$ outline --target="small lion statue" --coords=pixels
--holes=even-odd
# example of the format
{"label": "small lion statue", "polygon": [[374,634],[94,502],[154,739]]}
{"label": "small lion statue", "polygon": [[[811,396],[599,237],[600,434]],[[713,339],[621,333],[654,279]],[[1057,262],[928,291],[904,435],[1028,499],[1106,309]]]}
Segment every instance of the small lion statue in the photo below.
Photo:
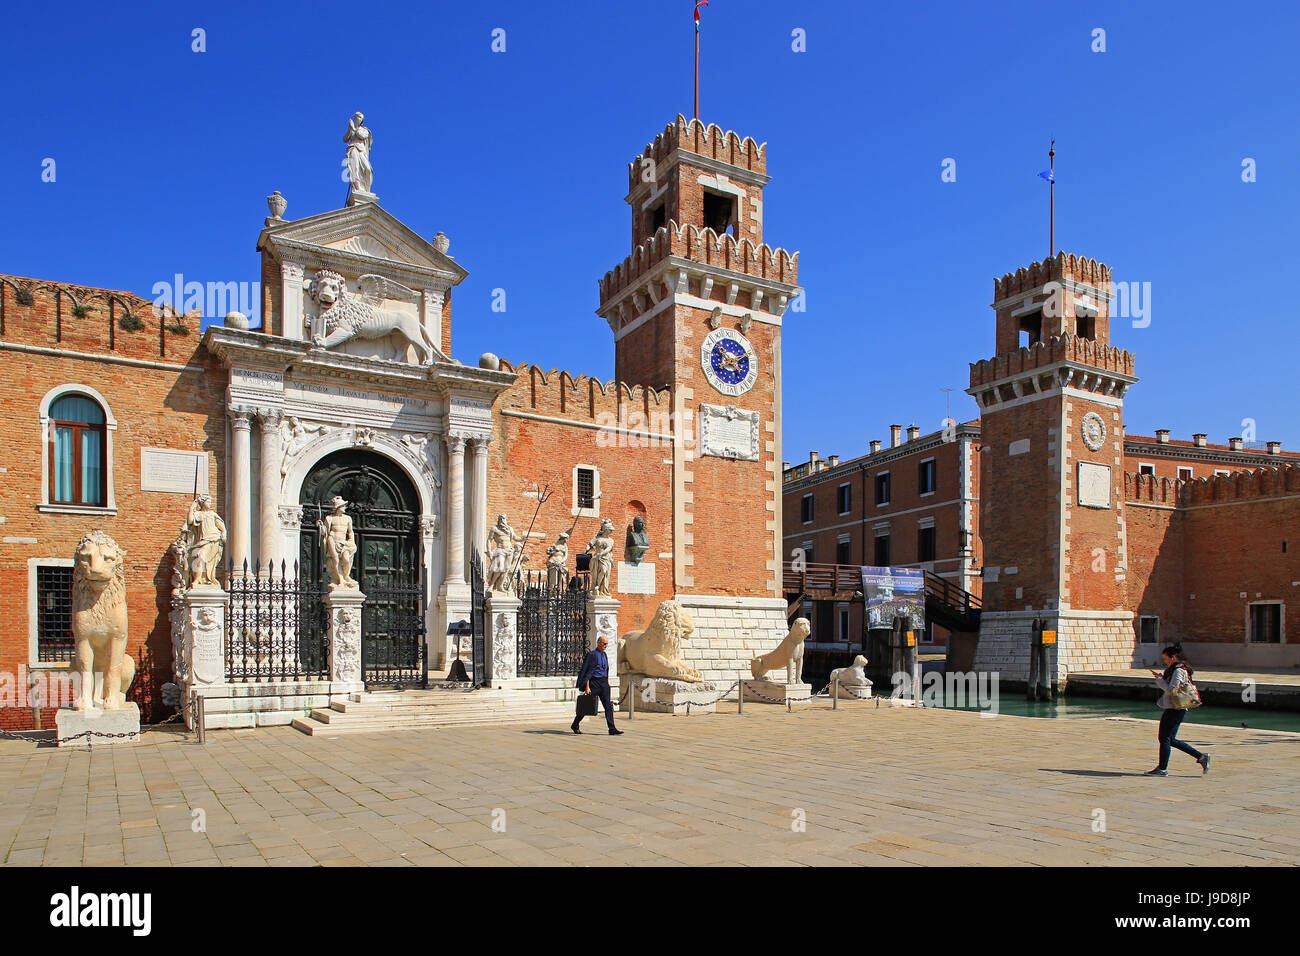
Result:
{"label": "small lion statue", "polygon": [[795,619],[786,636],[774,650],[751,660],[751,674],[756,679],[762,678],[767,673],[778,668],[785,667],[787,672],[787,683],[802,683],[802,666],[804,654],[804,643],[811,631],[810,621],[801,617]]}
{"label": "small lion statue", "polygon": [[319,308],[325,335],[316,342],[327,350],[353,339],[371,340],[384,338],[396,332],[418,351],[420,365],[430,364],[439,354],[418,316],[382,307],[384,299],[413,300],[419,295],[402,285],[377,275],[363,275],[357,280],[362,293],[354,295],[348,291],[346,282],[340,274],[323,269],[304,282],[304,289]]}
{"label": "small lion statue", "polygon": [[848,692],[851,696],[870,697],[873,689],[873,682],[866,677],[865,670],[868,660],[866,656],[859,654],[854,659],[851,666],[833,669],[830,674],[830,683],[834,685],[838,677],[838,687],[841,692]]}
{"label": "small lion statue", "polygon": [[[82,537],[75,551],[72,596],[72,627],[75,643],[74,673],[79,676],[80,686],[76,709],[84,711],[99,706],[106,710],[117,710],[125,705],[125,696],[136,674],[136,663],[126,652],[127,634],[127,615],[124,560],[126,552],[106,532],[95,530]],[[102,699],[96,700],[96,675],[102,675]]]}
{"label": "small lion statue", "polygon": [[618,673],[632,673],[693,683],[704,681],[702,672],[690,667],[682,658],[683,644],[694,631],[694,620],[682,604],[674,600],[666,600],[658,606],[648,627],[642,631],[631,632],[618,639]]}

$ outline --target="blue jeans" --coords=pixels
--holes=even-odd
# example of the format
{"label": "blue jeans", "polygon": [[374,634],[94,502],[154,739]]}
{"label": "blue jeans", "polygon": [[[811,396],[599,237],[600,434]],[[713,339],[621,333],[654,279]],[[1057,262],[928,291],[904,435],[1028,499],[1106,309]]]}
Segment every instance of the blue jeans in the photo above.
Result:
{"label": "blue jeans", "polygon": [[1181,709],[1172,708],[1163,710],[1159,725],[1158,735],[1159,745],[1159,769],[1167,769],[1172,747],[1190,755],[1199,762],[1203,758],[1203,754],[1190,745],[1176,738],[1176,734],[1188,711]]}

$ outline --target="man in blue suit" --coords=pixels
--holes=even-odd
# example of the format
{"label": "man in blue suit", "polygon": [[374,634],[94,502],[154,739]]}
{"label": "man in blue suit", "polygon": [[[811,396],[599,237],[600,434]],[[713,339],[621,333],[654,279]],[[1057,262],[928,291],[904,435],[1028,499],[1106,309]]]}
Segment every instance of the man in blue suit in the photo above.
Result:
{"label": "man in blue suit", "polygon": [[[599,697],[605,714],[610,735],[620,735],[624,732],[617,729],[614,721],[608,676],[608,660],[605,652],[608,645],[606,637],[602,635],[598,638],[597,647],[586,655],[576,682],[576,687],[588,694],[594,694]],[[579,725],[583,716],[576,716],[570,728],[576,734],[582,734]]]}

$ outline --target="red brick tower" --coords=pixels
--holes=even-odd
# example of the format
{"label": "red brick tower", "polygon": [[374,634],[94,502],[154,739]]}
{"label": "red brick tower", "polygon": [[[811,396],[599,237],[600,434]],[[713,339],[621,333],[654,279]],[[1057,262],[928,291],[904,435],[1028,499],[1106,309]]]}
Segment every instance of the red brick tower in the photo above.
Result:
{"label": "red brick tower", "polygon": [[1041,615],[1058,633],[1053,677],[1063,683],[1070,672],[1130,666],[1136,644],[1124,580],[1127,561],[1124,511],[1123,398],[1135,379],[1133,354],[1110,346],[1111,270],[1094,260],[1060,253],[995,281],[996,355],[971,365],[969,392],[981,407],[981,529],[984,551],[984,614],[976,660],[978,669],[997,670],[1014,682],[1026,677],[1031,620]]}
{"label": "red brick tower", "polygon": [[783,313],[797,293],[797,255],[763,244],[763,187],[767,184],[765,144],[679,115],[629,166],[628,204],[632,207],[632,254],[600,281],[598,314],[608,321],[616,341],[616,376],[620,382],[673,389],[673,420],[656,431],[672,430],[674,593],[693,610],[700,637],[743,638],[746,648],[731,648],[737,658],[770,644],[773,632],[785,630],[781,583],[781,400],[780,337]]}

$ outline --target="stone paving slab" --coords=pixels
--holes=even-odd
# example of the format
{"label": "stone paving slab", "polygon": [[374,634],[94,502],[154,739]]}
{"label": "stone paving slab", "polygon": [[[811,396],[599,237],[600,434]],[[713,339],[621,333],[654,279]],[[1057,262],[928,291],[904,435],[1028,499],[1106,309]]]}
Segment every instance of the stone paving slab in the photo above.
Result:
{"label": "stone paving slab", "polygon": [[1129,719],[1041,720],[851,702],[794,711],[753,707],[690,717],[642,714],[620,723],[626,735],[613,739],[594,726],[581,736],[531,724],[307,737],[287,727],[212,733],[205,747],[177,732],[149,732],[140,744],[85,752],[0,740],[0,860],[6,865],[472,866],[603,865],[1295,865],[1300,862],[1300,734],[1185,725],[1185,739],[1213,755],[1213,772],[1204,778],[1191,759],[1175,751],[1168,779],[1141,776],[1156,760],[1155,722]]}

